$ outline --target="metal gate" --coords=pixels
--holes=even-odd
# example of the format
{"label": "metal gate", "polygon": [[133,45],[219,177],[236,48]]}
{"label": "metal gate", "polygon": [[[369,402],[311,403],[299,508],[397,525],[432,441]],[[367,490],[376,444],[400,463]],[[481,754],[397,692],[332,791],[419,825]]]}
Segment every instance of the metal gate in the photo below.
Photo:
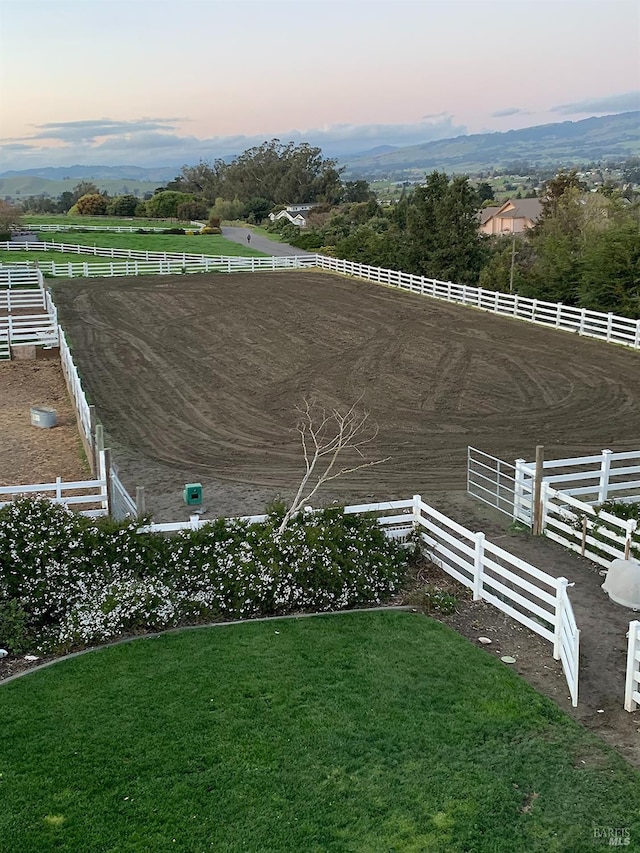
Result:
{"label": "metal gate", "polygon": [[517,460],[515,466],[472,447],[468,447],[467,478],[467,491],[469,495],[482,501],[509,516],[515,521],[520,521],[528,526],[532,524],[533,488],[533,477],[524,460]]}
{"label": "metal gate", "polygon": [[134,518],[138,515],[136,503],[131,497],[117,475],[113,468],[110,469],[111,489],[111,502],[110,513],[113,518],[117,520],[123,520],[129,518]]}

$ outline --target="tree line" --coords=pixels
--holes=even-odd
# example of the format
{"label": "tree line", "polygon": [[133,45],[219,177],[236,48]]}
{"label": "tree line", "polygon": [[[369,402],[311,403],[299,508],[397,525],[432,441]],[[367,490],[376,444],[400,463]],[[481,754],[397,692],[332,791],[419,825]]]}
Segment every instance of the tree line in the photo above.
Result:
{"label": "tree line", "polygon": [[[334,159],[322,157],[321,148],[271,140],[248,150],[229,163],[222,160],[183,167],[180,175],[143,201],[129,195],[110,198],[90,182],[83,182],[58,200],[59,207],[81,215],[140,216],[179,220],[240,221],[259,224],[288,204],[307,203],[315,205],[303,230],[282,219],[266,226],[277,230],[293,245],[359,262],[472,285],[640,318],[640,208],[636,193],[605,183],[595,192],[587,192],[576,170],[562,171],[545,182],[541,193],[542,215],[534,228],[516,237],[485,237],[479,231],[479,210],[492,199],[489,183],[438,171],[429,174],[422,185],[406,188],[397,204],[380,204],[366,180],[343,181],[343,171]],[[626,176],[633,180],[635,163],[629,162]]]}

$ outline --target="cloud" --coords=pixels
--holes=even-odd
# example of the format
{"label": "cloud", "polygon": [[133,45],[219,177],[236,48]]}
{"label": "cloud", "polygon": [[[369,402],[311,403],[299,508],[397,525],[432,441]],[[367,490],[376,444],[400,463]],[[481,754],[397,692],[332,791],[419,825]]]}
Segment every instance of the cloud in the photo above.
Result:
{"label": "cloud", "polygon": [[491,115],[492,118],[497,118],[508,117],[516,115],[528,115],[529,111],[521,108],[513,107],[509,107],[493,112]]}
{"label": "cloud", "polygon": [[47,123],[35,126],[37,130],[29,139],[55,140],[65,142],[91,142],[106,136],[119,136],[127,134],[147,133],[151,131],[173,130],[180,119],[149,119],[146,118],[132,121],[117,121],[106,119]]}
{"label": "cloud", "polygon": [[72,164],[101,165],[175,166],[232,157],[273,138],[297,144],[304,142],[321,148],[324,156],[337,158],[350,156],[382,145],[405,146],[466,134],[466,127],[455,123],[452,114],[441,113],[413,123],[395,124],[339,124],[316,128],[290,130],[278,133],[220,136],[200,138],[175,132],[178,119],[143,118],[129,121],[102,119],[68,122],[55,122],[36,126],[34,135],[22,139],[0,140],[0,170],[33,168],[54,165],[67,166]]}
{"label": "cloud", "polygon": [[564,115],[583,114],[612,113],[640,110],[640,91],[634,91],[626,93],[598,98],[589,99],[574,103],[559,105],[552,107],[550,111]]}

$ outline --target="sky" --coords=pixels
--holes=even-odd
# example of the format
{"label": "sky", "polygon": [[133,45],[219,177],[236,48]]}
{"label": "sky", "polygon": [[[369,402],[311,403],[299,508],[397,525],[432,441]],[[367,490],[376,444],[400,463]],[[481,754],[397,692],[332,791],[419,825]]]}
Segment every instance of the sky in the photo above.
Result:
{"label": "sky", "polygon": [[324,156],[348,155],[382,145],[409,145],[471,133],[498,131],[640,109],[640,2],[636,0],[261,0],[0,0],[0,171],[75,164],[160,166],[189,165],[232,155],[272,138],[321,146]]}

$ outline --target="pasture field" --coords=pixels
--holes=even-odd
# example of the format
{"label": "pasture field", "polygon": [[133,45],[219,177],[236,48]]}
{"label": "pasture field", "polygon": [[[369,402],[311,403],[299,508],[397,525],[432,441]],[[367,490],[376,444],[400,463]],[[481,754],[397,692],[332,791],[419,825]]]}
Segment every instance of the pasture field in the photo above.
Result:
{"label": "pasture field", "polygon": [[[41,241],[69,245],[88,247],[94,246],[118,249],[155,252],[182,253],[201,255],[249,256],[264,257],[264,253],[243,245],[226,239],[220,235],[183,235],[89,232],[73,232],[40,234]],[[55,251],[41,251],[0,250],[0,262],[6,264],[20,260],[51,260],[55,262],[59,259],[76,262],[90,261],[92,256],[88,254],[62,253]],[[104,262],[109,258],[100,257],[99,261]]]}
{"label": "pasture field", "polygon": [[1,839],[11,853],[133,851],[348,851],[420,853],[581,853],[603,843],[597,833],[612,827],[625,829],[635,850],[640,831],[640,789],[637,772],[491,655],[421,614],[389,612],[349,614],[205,628],[134,641],[69,660],[2,686],[3,722]]}
{"label": "pasture field", "polygon": [[420,495],[436,506],[441,495],[466,490],[466,454],[469,443],[504,459],[534,458],[536,444],[545,444],[547,458],[637,447],[637,412],[640,408],[640,355],[633,351],[376,285],[315,271],[275,273],[53,282],[54,297],[90,402],[95,403],[126,484],[147,486],[148,507],[158,521],[185,517],[182,489],[186,482],[202,482],[208,514],[229,515],[260,512],[275,495],[289,496],[301,478],[302,460],[294,408],[306,396],[315,396],[330,406],[347,407],[360,398],[380,429],[367,458],[389,460],[336,481],[317,497],[322,502],[367,502]]}

